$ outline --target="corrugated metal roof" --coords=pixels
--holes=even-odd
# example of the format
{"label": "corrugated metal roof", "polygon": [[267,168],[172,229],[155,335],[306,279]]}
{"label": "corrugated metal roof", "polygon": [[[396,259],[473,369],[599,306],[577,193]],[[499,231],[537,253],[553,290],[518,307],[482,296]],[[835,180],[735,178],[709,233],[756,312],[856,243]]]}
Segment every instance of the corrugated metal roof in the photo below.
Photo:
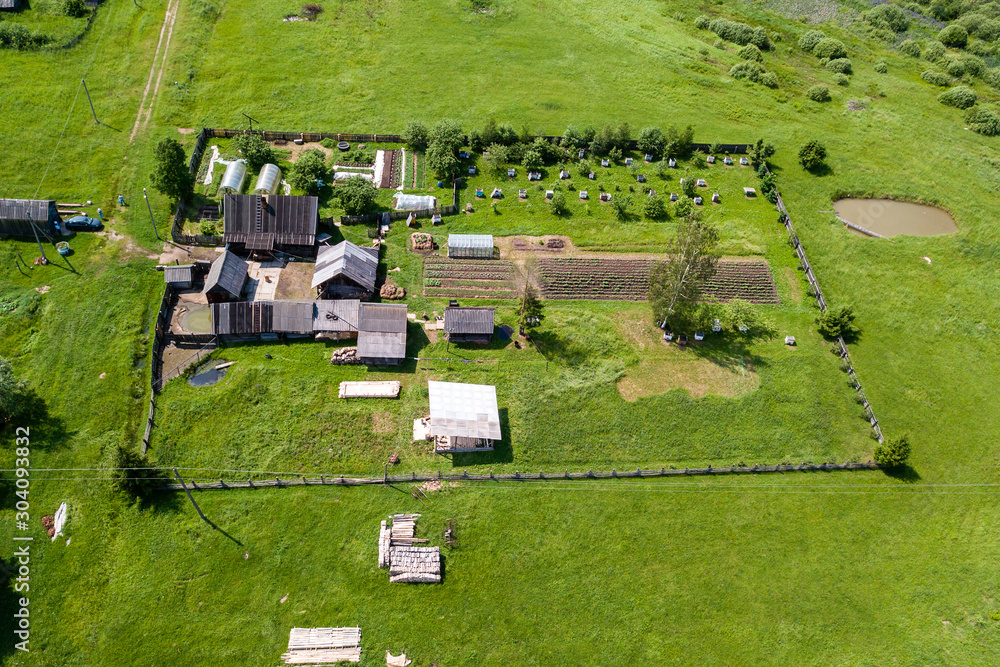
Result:
{"label": "corrugated metal roof", "polygon": [[226,243],[243,243],[254,249],[270,249],[277,245],[289,245],[314,246],[318,219],[318,198],[314,196],[296,196],[272,195],[265,197],[258,195],[230,195],[223,197],[224,219],[224,239]]}
{"label": "corrugated metal roof", "polygon": [[265,301],[256,302],[236,302],[212,304],[211,315],[212,333],[218,335],[239,335],[265,333],[272,333],[273,302]]}
{"label": "corrugated metal roof", "polygon": [[362,359],[400,359],[405,358],[406,338],[406,332],[398,333],[368,332],[361,331],[358,337],[357,356]]}
{"label": "corrugated metal roof", "polygon": [[314,307],[312,300],[281,300],[271,302],[272,308],[272,331],[284,333],[313,333]]}
{"label": "corrugated metal roof", "polygon": [[444,329],[445,333],[468,334],[492,334],[494,327],[495,309],[491,307],[446,307],[444,311]]}
{"label": "corrugated metal roof", "polygon": [[193,273],[194,265],[178,265],[165,267],[164,272],[165,283],[191,283],[193,279]]}
{"label": "corrugated metal roof", "polygon": [[378,248],[362,248],[348,241],[343,241],[337,245],[320,248],[312,281],[312,287],[316,287],[332,279],[342,275],[358,285],[369,291],[374,291],[378,261]]}
{"label": "corrugated metal roof", "polygon": [[501,439],[501,432],[495,386],[429,381],[428,386],[430,410],[430,431],[432,435],[480,438],[495,440]]}
{"label": "corrugated metal roof", "polygon": [[0,220],[28,221],[30,216],[30,220],[37,223],[44,223],[54,220],[60,220],[58,214],[55,200],[0,199]]}
{"label": "corrugated metal roof", "polygon": [[493,235],[487,235],[449,234],[448,245],[451,248],[493,248]]}
{"label": "corrugated metal roof", "polygon": [[358,331],[358,325],[360,306],[360,300],[321,300],[314,302],[314,312],[313,327],[314,331],[328,331],[345,332]]}
{"label": "corrugated metal roof", "polygon": [[360,303],[359,331],[366,332],[389,333],[401,333],[405,335],[407,324],[407,306],[403,304]]}
{"label": "corrugated metal roof", "polygon": [[211,291],[224,291],[235,298],[239,297],[246,281],[249,266],[247,262],[227,250],[214,261],[205,282],[203,293],[207,293]]}

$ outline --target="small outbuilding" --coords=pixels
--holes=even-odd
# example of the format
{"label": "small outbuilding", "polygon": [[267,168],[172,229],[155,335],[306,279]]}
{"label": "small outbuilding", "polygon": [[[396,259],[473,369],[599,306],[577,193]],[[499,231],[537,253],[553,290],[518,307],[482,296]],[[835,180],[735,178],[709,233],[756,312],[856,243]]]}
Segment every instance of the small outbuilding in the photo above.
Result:
{"label": "small outbuilding", "polygon": [[205,281],[203,292],[209,303],[214,303],[239,299],[248,277],[249,263],[226,249],[213,263]]}
{"label": "small outbuilding", "polygon": [[560,179],[569,179],[570,175],[569,171],[565,170],[561,170],[560,173]]}
{"label": "small outbuilding", "polygon": [[579,191],[579,198],[582,200],[587,200],[588,198],[588,193],[586,190],[583,190]]}
{"label": "small outbuilding", "polygon": [[168,266],[164,268],[164,277],[165,283],[169,284],[176,289],[188,289],[192,287],[194,272],[194,264]]}
{"label": "small outbuilding", "polygon": [[318,298],[352,298],[367,297],[374,293],[379,254],[378,248],[363,248],[346,240],[333,246],[324,246],[319,249],[311,285],[317,292]]}
{"label": "small outbuilding", "polygon": [[259,173],[254,189],[255,194],[266,195],[276,195],[281,184],[282,176],[280,169],[276,165],[268,163],[263,165]]}
{"label": "small outbuilding", "polygon": [[703,198],[699,196],[694,197],[694,203],[699,206],[703,204]]}
{"label": "small outbuilding", "polygon": [[428,386],[430,412],[429,433],[434,441],[435,451],[443,453],[455,452],[492,451],[495,443],[502,438],[495,386],[487,385],[429,381]]}
{"label": "small outbuilding", "polygon": [[697,187],[707,187],[707,183],[705,179],[697,179],[696,183]]}
{"label": "small outbuilding", "polygon": [[355,299],[343,299],[341,300],[319,300],[314,302],[313,317],[313,331],[319,336],[339,340],[358,336],[360,305],[360,301]]}
{"label": "small outbuilding", "polygon": [[677,163],[675,159],[674,158],[670,158],[668,162],[668,166],[671,168],[676,168]]}
{"label": "small outbuilding", "polygon": [[491,198],[494,199],[502,199],[503,197],[502,190],[499,188],[494,188],[491,194]]}
{"label": "small outbuilding", "polygon": [[469,342],[481,344],[488,344],[491,340],[494,329],[495,309],[491,307],[447,307],[444,311],[444,330],[449,342]]}
{"label": "small outbuilding", "polygon": [[741,157],[739,161],[741,166],[748,166],[749,164],[749,160],[745,157]]}
{"label": "small outbuilding", "polygon": [[606,158],[605,158],[601,160],[601,166],[604,167],[609,167],[610,165],[610,160]]}
{"label": "small outbuilding", "polygon": [[470,165],[468,168],[468,174],[471,175],[476,175],[477,171],[477,169],[475,165]]}
{"label": "small outbuilding", "polygon": [[55,200],[0,199],[0,236],[33,238],[36,232],[50,236],[56,235],[56,225],[62,222]]}
{"label": "small outbuilding", "polygon": [[482,235],[450,234],[448,240],[448,257],[466,259],[492,259],[494,254],[494,244],[492,235]]}
{"label": "small outbuilding", "polygon": [[746,197],[756,197],[756,191],[754,188],[750,187],[744,187],[743,189]]}
{"label": "small outbuilding", "polygon": [[241,158],[228,163],[223,176],[219,190],[219,194],[239,194],[242,190],[247,174],[247,162]]}
{"label": "small outbuilding", "polygon": [[407,318],[407,306],[403,304],[360,303],[359,312],[357,356],[364,364],[399,365],[405,358]]}
{"label": "small outbuilding", "polygon": [[514,168],[508,168],[507,173],[508,177],[513,179],[516,175],[516,169]]}

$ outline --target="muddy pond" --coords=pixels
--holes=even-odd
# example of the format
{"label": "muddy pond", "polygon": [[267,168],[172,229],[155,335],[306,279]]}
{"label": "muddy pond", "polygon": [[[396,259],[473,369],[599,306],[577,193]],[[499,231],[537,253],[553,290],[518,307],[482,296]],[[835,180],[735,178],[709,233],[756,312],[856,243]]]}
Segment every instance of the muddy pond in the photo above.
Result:
{"label": "muddy pond", "polygon": [[[834,208],[838,217],[866,230],[885,237],[905,235],[924,236],[931,236],[955,233],[957,229],[956,223],[947,212],[934,207],[890,200],[858,199],[842,199],[834,202]],[[863,231],[848,227],[852,233],[867,238],[871,237]]]}
{"label": "muddy pond", "polygon": [[216,366],[227,364],[227,361],[223,359],[214,359],[203,363],[195,369],[187,381],[190,386],[197,387],[211,386],[217,383],[223,379],[227,373],[228,367],[220,368]]}
{"label": "muddy pond", "polygon": [[195,305],[190,308],[189,312],[183,315],[182,326],[186,331],[193,333],[212,333],[210,309],[209,305]]}

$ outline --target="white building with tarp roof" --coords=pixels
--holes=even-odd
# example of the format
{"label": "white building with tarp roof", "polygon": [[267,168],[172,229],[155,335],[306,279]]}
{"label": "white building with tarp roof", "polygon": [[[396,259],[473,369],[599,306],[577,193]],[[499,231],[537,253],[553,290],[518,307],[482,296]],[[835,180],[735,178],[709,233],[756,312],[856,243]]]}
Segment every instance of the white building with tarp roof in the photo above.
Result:
{"label": "white building with tarp roof", "polygon": [[460,452],[493,451],[495,442],[502,438],[495,386],[435,381],[428,381],[430,416],[417,422],[426,429],[426,437],[433,440],[435,453]]}

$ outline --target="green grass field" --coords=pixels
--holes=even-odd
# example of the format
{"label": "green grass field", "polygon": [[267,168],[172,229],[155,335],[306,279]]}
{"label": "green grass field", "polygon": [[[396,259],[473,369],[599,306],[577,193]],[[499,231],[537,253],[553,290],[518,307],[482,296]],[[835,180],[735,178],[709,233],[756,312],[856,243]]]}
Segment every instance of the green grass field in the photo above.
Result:
{"label": "green grass field", "polygon": [[[416,666],[528,664],[983,665],[994,663],[1000,625],[996,486],[1000,410],[993,394],[1000,371],[1000,244],[997,141],[964,130],[961,111],[943,106],[919,74],[928,66],[838,23],[822,28],[847,43],[856,73],[845,88],[795,43],[807,27],[788,16],[850,16],[831,3],[686,4],[645,0],[625,6],[601,0],[558,4],[494,0],[489,14],[474,14],[464,2],[397,3],[390,0],[326,5],[317,22],[281,22],[295,5],[182,2],[150,127],[129,143],[167,3],[105,3],[84,42],[71,51],[0,52],[7,78],[0,94],[2,196],[92,200],[114,216],[111,227],[128,238],[74,238],[74,256],[20,274],[13,256],[34,257],[33,243],[0,241],[0,352],[32,386],[31,587],[31,654],[0,643],[0,662],[11,665],[277,664],[291,627],[360,625],[366,666],[381,664],[383,650],[406,651]],[[915,449],[906,473],[792,474],[764,477],[447,487],[418,502],[407,487],[208,492],[195,494],[204,512],[225,534],[205,525],[183,495],[160,496],[152,506],[131,506],[109,493],[105,465],[115,444],[138,443],[148,399],[148,333],[161,291],[152,256],[158,250],[142,200],[154,143],[165,135],[193,144],[178,128],[240,126],[245,111],[273,130],[399,132],[409,119],[456,118],[470,128],[490,117],[558,135],[568,124],[695,125],[697,141],[773,140],[779,187],[829,303],[854,305],[864,334],[850,349],[859,376],[887,435],[909,433]],[[427,377],[493,378],[509,401],[510,459],[478,465],[500,469],[573,468],[866,456],[873,442],[834,356],[805,344],[791,356],[775,341],[753,345],[758,380],[732,379],[733,397],[692,398],[682,389],[625,402],[614,383],[625,377],[661,389],[659,368],[695,368],[619,331],[629,317],[648,326],[643,305],[552,303],[543,329],[575,344],[550,358],[529,348],[460,351],[483,364],[437,361],[374,374],[418,386],[389,407],[335,403],[335,382],[367,371],[330,367],[326,347],[300,343],[281,348],[269,367],[259,346],[222,350],[235,369],[217,387],[195,390],[175,379],[163,394],[151,456],[182,467],[283,466],[375,472],[388,451],[400,450],[405,468],[436,468],[437,461],[398,434],[423,406],[419,388]],[[831,200],[844,193],[928,200],[952,212],[960,232],[946,237],[860,240],[831,218]],[[375,566],[378,520],[397,511],[422,511],[418,532],[441,545],[445,519],[458,520],[459,547],[446,552],[442,586],[393,586]],[[561,233],[591,248],[624,242],[656,251],[671,223],[579,224],[578,210],[567,222],[483,208],[446,222],[444,231],[485,231],[497,217],[510,233]],[[779,326],[814,344],[814,308],[805,295],[782,230],[762,213],[746,243],[770,262],[783,303],[769,312]],[[784,36],[763,64],[781,80],[777,91],[728,78],[737,50],[692,23],[702,13],[766,26]],[[420,260],[405,250],[405,229],[392,230],[384,262],[408,289],[411,312],[440,310],[445,302],[413,294],[422,281]],[[797,166],[797,147],[815,136],[829,148],[828,171],[816,177]],[[67,501],[71,544],[46,541],[38,520]],[[0,633],[10,639],[16,599],[6,586],[0,596]],[[0,521],[14,532],[14,487],[4,483]],[[814,82],[830,83],[834,100],[820,105],[803,97]],[[169,202],[150,196],[161,234],[168,229]],[[423,356],[443,356],[443,344],[412,340]],[[94,123],[79,81],[85,76],[102,126]],[[344,237],[366,243],[364,227],[343,227]],[[987,104],[998,95],[976,80],[972,85]],[[120,212],[112,204],[120,192],[130,204]]]}

